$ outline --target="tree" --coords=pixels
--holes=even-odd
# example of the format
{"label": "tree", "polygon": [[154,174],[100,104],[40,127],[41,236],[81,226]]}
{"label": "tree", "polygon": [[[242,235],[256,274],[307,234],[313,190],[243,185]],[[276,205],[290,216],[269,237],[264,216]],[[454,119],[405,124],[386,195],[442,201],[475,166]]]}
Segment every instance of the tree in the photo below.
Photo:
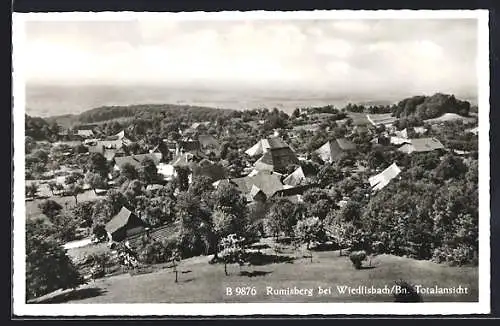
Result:
{"label": "tree", "polygon": [[84,192],[83,182],[82,180],[78,180],[77,182],[71,183],[67,185],[67,193],[75,198],[75,204],[78,204],[78,195]]}
{"label": "tree", "polygon": [[[244,226],[239,223],[238,218],[234,215],[221,210],[216,209],[212,214],[212,220],[216,243],[219,244],[222,239],[230,234],[235,234],[241,237]],[[218,256],[218,251],[216,248],[214,259]]]}
{"label": "tree", "polygon": [[46,200],[42,202],[37,206],[42,210],[42,213],[48,217],[51,222],[54,222],[54,217],[58,215],[62,209],[63,208],[60,204],[53,200]]}
{"label": "tree", "polygon": [[93,172],[88,172],[85,176],[85,182],[93,189],[94,193],[96,193],[97,195],[96,189],[99,188],[105,188],[107,187],[106,180],[100,174]]}
{"label": "tree", "polygon": [[71,212],[75,218],[76,219],[80,221],[82,221],[82,226],[90,227],[93,223],[92,215],[93,213],[94,202],[92,201],[88,201],[84,202],[81,202],[77,204],[72,208]]}
{"label": "tree", "polygon": [[296,238],[297,237],[300,239],[302,243],[306,243],[308,251],[310,246],[311,242],[322,241],[324,240],[326,235],[324,230],[323,223],[319,218],[315,217],[309,217],[298,221],[294,229]]}
{"label": "tree", "polygon": [[224,183],[219,185],[213,193],[212,198],[212,205],[213,209],[218,209],[238,217],[243,221],[244,221],[247,215],[247,211],[246,200],[241,193],[235,186],[231,184]]}
{"label": "tree", "polygon": [[336,205],[335,201],[331,197],[329,193],[322,189],[318,188],[313,188],[306,191],[303,196],[303,201],[306,206],[306,210],[309,217],[317,217],[323,220],[326,218],[330,211],[334,209]]}
{"label": "tree", "polygon": [[294,204],[287,199],[283,198],[279,198],[273,200],[266,216],[266,224],[267,232],[275,236],[277,241],[280,233],[285,233],[285,235],[291,235],[293,231],[293,228],[297,221],[297,218],[294,213],[295,209]]}
{"label": "tree", "polygon": [[180,226],[179,242],[183,257],[187,257],[194,256],[209,252],[213,244],[213,237],[211,215],[208,207],[201,202],[199,198],[191,195],[186,192],[179,193],[175,209],[177,213],[177,220]]}
{"label": "tree", "polygon": [[140,177],[142,181],[146,184],[151,184],[156,182],[159,180],[158,171],[155,163],[150,157],[144,159],[141,163],[141,168],[139,172]]}
{"label": "tree", "polygon": [[48,186],[53,196],[55,196],[55,191],[61,192],[60,191],[64,190],[64,186],[62,184],[58,183],[55,181],[50,181],[48,184]]}
{"label": "tree", "polygon": [[132,164],[128,163],[124,163],[120,168],[120,175],[125,177],[125,178],[129,180],[133,180],[138,178],[138,174],[137,170]]}
{"label": "tree", "polygon": [[28,220],[26,227],[26,291],[28,299],[34,298],[51,292],[61,288],[63,289],[74,288],[83,283],[83,279],[80,275],[63,248],[55,241],[51,238],[46,236],[45,232],[40,232],[40,224],[44,222]]}
{"label": "tree", "polygon": [[191,173],[189,167],[183,166],[175,166],[175,174],[176,172],[175,182],[180,191],[187,191],[189,187],[189,176]]}
{"label": "tree", "polygon": [[87,167],[89,171],[96,173],[103,177],[106,177],[108,173],[108,166],[106,158],[100,153],[92,153],[89,159],[88,165]]}
{"label": "tree", "polygon": [[38,185],[35,183],[31,183],[25,186],[25,193],[27,197],[35,198],[38,192]]}
{"label": "tree", "polygon": [[221,249],[220,252],[220,256],[224,263],[224,271],[226,276],[230,275],[227,270],[227,265],[229,264],[236,263],[243,264],[246,254],[245,250],[243,245],[244,239],[234,234],[230,234],[220,240],[220,245]]}

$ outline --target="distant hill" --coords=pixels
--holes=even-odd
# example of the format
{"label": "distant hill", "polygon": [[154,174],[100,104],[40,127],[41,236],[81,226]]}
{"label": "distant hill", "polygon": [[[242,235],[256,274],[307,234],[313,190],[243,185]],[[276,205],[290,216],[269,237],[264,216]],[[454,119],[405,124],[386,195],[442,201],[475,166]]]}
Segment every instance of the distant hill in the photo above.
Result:
{"label": "distant hill", "polygon": [[471,110],[471,103],[467,101],[458,100],[454,95],[450,95],[439,93],[437,93],[431,96],[416,96],[404,99],[396,104],[393,108],[393,113],[397,118],[411,117],[413,116],[423,120],[431,119],[439,117],[447,113],[457,114],[464,117],[469,117]]}
{"label": "distant hill", "polygon": [[233,110],[211,108],[207,107],[183,105],[167,104],[154,104],[148,105],[145,104],[141,105],[115,106],[105,106],[92,109],[76,115],[63,115],[44,118],[47,122],[51,123],[55,122],[61,126],[68,127],[75,125],[89,123],[100,123],[112,120],[126,120],[132,118],[138,114],[146,112],[149,113],[158,113],[162,112],[172,115],[176,115],[180,113],[180,110],[184,114],[197,116],[207,120],[214,120],[225,113],[231,113]]}

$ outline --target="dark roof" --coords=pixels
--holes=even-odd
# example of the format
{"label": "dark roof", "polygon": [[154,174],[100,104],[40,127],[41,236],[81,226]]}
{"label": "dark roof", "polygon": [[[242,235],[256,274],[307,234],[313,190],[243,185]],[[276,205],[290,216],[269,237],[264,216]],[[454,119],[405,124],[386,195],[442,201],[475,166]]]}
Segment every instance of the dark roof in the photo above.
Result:
{"label": "dark roof", "polygon": [[139,219],[134,213],[129,210],[124,206],[123,206],[118,214],[113,217],[106,225],[105,228],[107,232],[112,233],[127,225],[128,223],[131,218]]}
{"label": "dark roof", "polygon": [[268,197],[272,196],[276,191],[283,189],[283,185],[280,180],[279,176],[275,174],[264,172],[260,172],[255,175],[232,179],[229,181],[237,186],[237,187],[242,193],[246,195],[250,194],[254,185],[260,190]]}
{"label": "dark roof", "polygon": [[440,149],[444,149],[443,145],[438,139],[434,138],[419,138],[415,139],[410,139],[409,142],[401,146],[398,150],[405,152],[426,152]]}
{"label": "dark roof", "polygon": [[299,195],[303,194],[305,191],[318,185],[310,184],[309,184],[307,185],[301,185],[289,188],[279,190],[275,192],[274,197],[285,197]]}
{"label": "dark roof", "polygon": [[119,157],[115,157],[115,162],[118,166],[122,166],[127,163],[130,164],[135,167],[139,167],[142,162],[147,158],[148,158],[152,159],[155,164],[159,164],[159,160],[156,155],[149,153],[151,154],[140,154],[128,156]]}
{"label": "dark roof", "polygon": [[220,147],[220,145],[216,138],[211,135],[200,135],[199,137],[198,135],[198,140],[202,148],[212,148],[219,149]]}
{"label": "dark roof", "polygon": [[339,138],[341,139],[336,139],[328,142],[323,145],[315,151],[319,154],[319,155],[324,161],[333,160],[339,156],[342,152],[349,151],[357,149],[356,148],[355,144],[348,140],[344,138]]}
{"label": "dark roof", "polygon": [[356,149],[356,148],[355,144],[348,140],[344,138],[339,138],[335,140],[341,149],[344,150],[349,151],[347,150],[352,150]]}
{"label": "dark roof", "polygon": [[255,167],[257,170],[270,171],[278,170],[284,168],[288,165],[293,164],[298,164],[299,160],[293,151],[288,147],[283,148],[271,149],[267,152],[255,163]]}
{"label": "dark roof", "polygon": [[268,137],[267,140],[270,149],[274,149],[289,148],[289,145],[284,142],[280,137]]}
{"label": "dark roof", "polygon": [[141,238],[145,236],[148,236],[150,240],[161,242],[172,239],[175,239],[178,235],[179,227],[178,223],[171,223],[173,224],[164,225],[149,231],[145,231],[130,237],[127,239],[131,247],[136,247],[140,245]]}

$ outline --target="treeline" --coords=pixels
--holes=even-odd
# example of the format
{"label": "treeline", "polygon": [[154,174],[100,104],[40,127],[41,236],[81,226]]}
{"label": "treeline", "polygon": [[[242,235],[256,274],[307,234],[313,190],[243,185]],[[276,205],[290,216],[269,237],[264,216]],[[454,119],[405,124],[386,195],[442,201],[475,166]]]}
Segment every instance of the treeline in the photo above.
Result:
{"label": "treeline", "polygon": [[59,130],[59,126],[55,123],[48,123],[45,119],[38,117],[32,117],[28,115],[25,115],[25,135],[30,137],[36,140],[48,140],[53,141],[57,140]]}
{"label": "treeline", "polygon": [[78,121],[84,123],[88,123],[104,121],[126,117],[134,117],[138,112],[154,114],[155,113],[163,113],[167,115],[176,116],[180,114],[186,116],[196,117],[196,119],[214,121],[222,114],[230,110],[185,105],[163,104],[160,105],[141,105],[119,106],[106,106],[97,108],[81,113],[78,117]]}
{"label": "treeline", "polygon": [[435,118],[447,113],[455,113],[464,116],[468,116],[471,110],[471,106],[469,102],[456,99],[454,95],[450,95],[439,93],[429,96],[416,96],[402,100],[394,106],[393,115],[399,118],[404,117],[414,116],[422,120]]}

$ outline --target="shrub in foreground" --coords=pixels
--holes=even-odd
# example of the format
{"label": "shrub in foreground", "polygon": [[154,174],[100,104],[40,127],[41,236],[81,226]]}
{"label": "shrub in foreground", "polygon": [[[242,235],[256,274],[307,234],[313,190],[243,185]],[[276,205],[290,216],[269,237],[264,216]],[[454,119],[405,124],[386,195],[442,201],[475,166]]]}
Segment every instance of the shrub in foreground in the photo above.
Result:
{"label": "shrub in foreground", "polygon": [[356,269],[361,269],[363,260],[366,260],[367,256],[366,252],[363,250],[359,251],[353,251],[349,256],[350,259],[353,265]]}

